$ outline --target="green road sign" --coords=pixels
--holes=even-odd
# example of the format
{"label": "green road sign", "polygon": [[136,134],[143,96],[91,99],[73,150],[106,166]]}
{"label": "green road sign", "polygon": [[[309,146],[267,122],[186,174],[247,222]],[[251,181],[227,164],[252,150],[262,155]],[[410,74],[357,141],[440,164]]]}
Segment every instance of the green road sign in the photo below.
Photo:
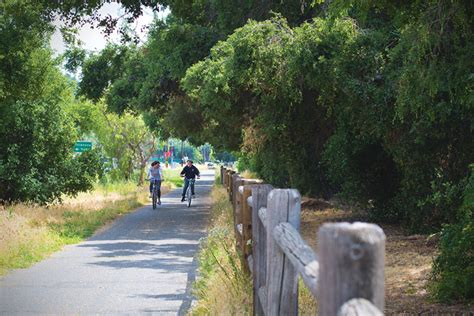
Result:
{"label": "green road sign", "polygon": [[84,152],[92,149],[92,142],[88,141],[77,141],[74,147],[74,152]]}

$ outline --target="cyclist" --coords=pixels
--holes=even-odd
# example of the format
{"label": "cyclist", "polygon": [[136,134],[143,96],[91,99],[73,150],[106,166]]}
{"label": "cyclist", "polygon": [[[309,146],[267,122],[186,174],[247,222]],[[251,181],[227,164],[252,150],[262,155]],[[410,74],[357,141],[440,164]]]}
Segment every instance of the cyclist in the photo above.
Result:
{"label": "cyclist", "polygon": [[180,174],[180,176],[185,177],[184,181],[185,181],[183,190],[181,202],[185,201],[185,195],[190,182],[191,182],[191,192],[193,197],[195,196],[194,187],[194,183],[190,181],[192,180],[191,179],[200,178],[200,173],[197,167],[194,166],[192,160],[187,160],[186,166],[185,166]]}
{"label": "cyclist", "polygon": [[153,161],[150,168],[148,172],[148,176],[147,176],[150,180],[150,186],[149,188],[150,192],[150,196],[148,197],[152,198],[153,190],[153,185],[154,181],[156,181],[158,198],[158,202],[159,206],[161,203],[161,199],[160,201],[161,195],[161,182],[164,181],[162,169],[160,166],[160,162],[158,161]]}

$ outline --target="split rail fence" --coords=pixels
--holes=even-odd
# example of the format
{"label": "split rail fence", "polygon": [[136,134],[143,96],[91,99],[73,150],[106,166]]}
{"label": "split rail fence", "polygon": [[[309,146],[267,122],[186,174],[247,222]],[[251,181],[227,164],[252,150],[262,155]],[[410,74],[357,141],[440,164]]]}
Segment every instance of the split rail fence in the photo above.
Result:
{"label": "split rail fence", "polygon": [[243,178],[233,170],[221,167],[220,172],[222,185],[227,189],[233,208],[235,234],[244,269],[253,276],[253,305],[254,315],[298,315],[298,276],[300,276],[318,302],[318,315],[381,315],[384,308],[384,268],[385,234],[379,226],[366,223],[327,223],[320,228],[318,234],[318,254],[314,252],[302,238],[299,232],[300,226],[301,196],[296,189],[275,189],[259,180]]}

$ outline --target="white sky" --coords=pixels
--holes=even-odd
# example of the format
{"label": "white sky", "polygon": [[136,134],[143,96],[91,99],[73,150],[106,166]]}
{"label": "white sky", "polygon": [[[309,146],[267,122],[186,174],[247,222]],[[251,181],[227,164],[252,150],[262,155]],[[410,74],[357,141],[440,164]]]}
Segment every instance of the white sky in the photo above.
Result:
{"label": "white sky", "polygon": [[[79,38],[83,43],[83,48],[90,51],[95,51],[102,50],[106,45],[108,41],[112,41],[118,43],[120,39],[120,36],[117,31],[110,35],[108,40],[99,28],[92,29],[90,24],[87,24],[79,29]],[[161,19],[167,16],[170,13],[168,9],[155,13],[149,8],[144,8],[143,13],[131,26],[131,28],[136,30],[142,41],[146,40],[147,34],[147,29],[143,32],[141,31],[142,27],[151,24],[155,16]],[[55,21],[56,30],[51,39],[51,46],[57,54],[61,54],[65,52],[65,47],[59,28],[63,24],[58,20]],[[125,12],[120,4],[113,2],[111,3],[105,3],[99,11],[101,16],[105,16],[109,14],[113,17],[117,17],[121,15]],[[117,24],[120,25],[121,21]]]}

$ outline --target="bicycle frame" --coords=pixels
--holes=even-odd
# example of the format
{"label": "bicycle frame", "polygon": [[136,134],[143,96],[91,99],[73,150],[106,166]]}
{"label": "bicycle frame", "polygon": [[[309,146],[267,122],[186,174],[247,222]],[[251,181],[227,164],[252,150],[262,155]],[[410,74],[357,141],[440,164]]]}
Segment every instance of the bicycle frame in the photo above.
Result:
{"label": "bicycle frame", "polygon": [[155,179],[153,181],[152,199],[152,205],[153,209],[156,209],[157,204],[158,194],[159,189],[157,184],[159,180]]}
{"label": "bicycle frame", "polygon": [[192,197],[192,193],[191,186],[193,186],[195,182],[195,179],[188,179],[189,181],[188,187],[186,192],[186,196],[188,204],[188,207],[192,206],[191,205]]}

